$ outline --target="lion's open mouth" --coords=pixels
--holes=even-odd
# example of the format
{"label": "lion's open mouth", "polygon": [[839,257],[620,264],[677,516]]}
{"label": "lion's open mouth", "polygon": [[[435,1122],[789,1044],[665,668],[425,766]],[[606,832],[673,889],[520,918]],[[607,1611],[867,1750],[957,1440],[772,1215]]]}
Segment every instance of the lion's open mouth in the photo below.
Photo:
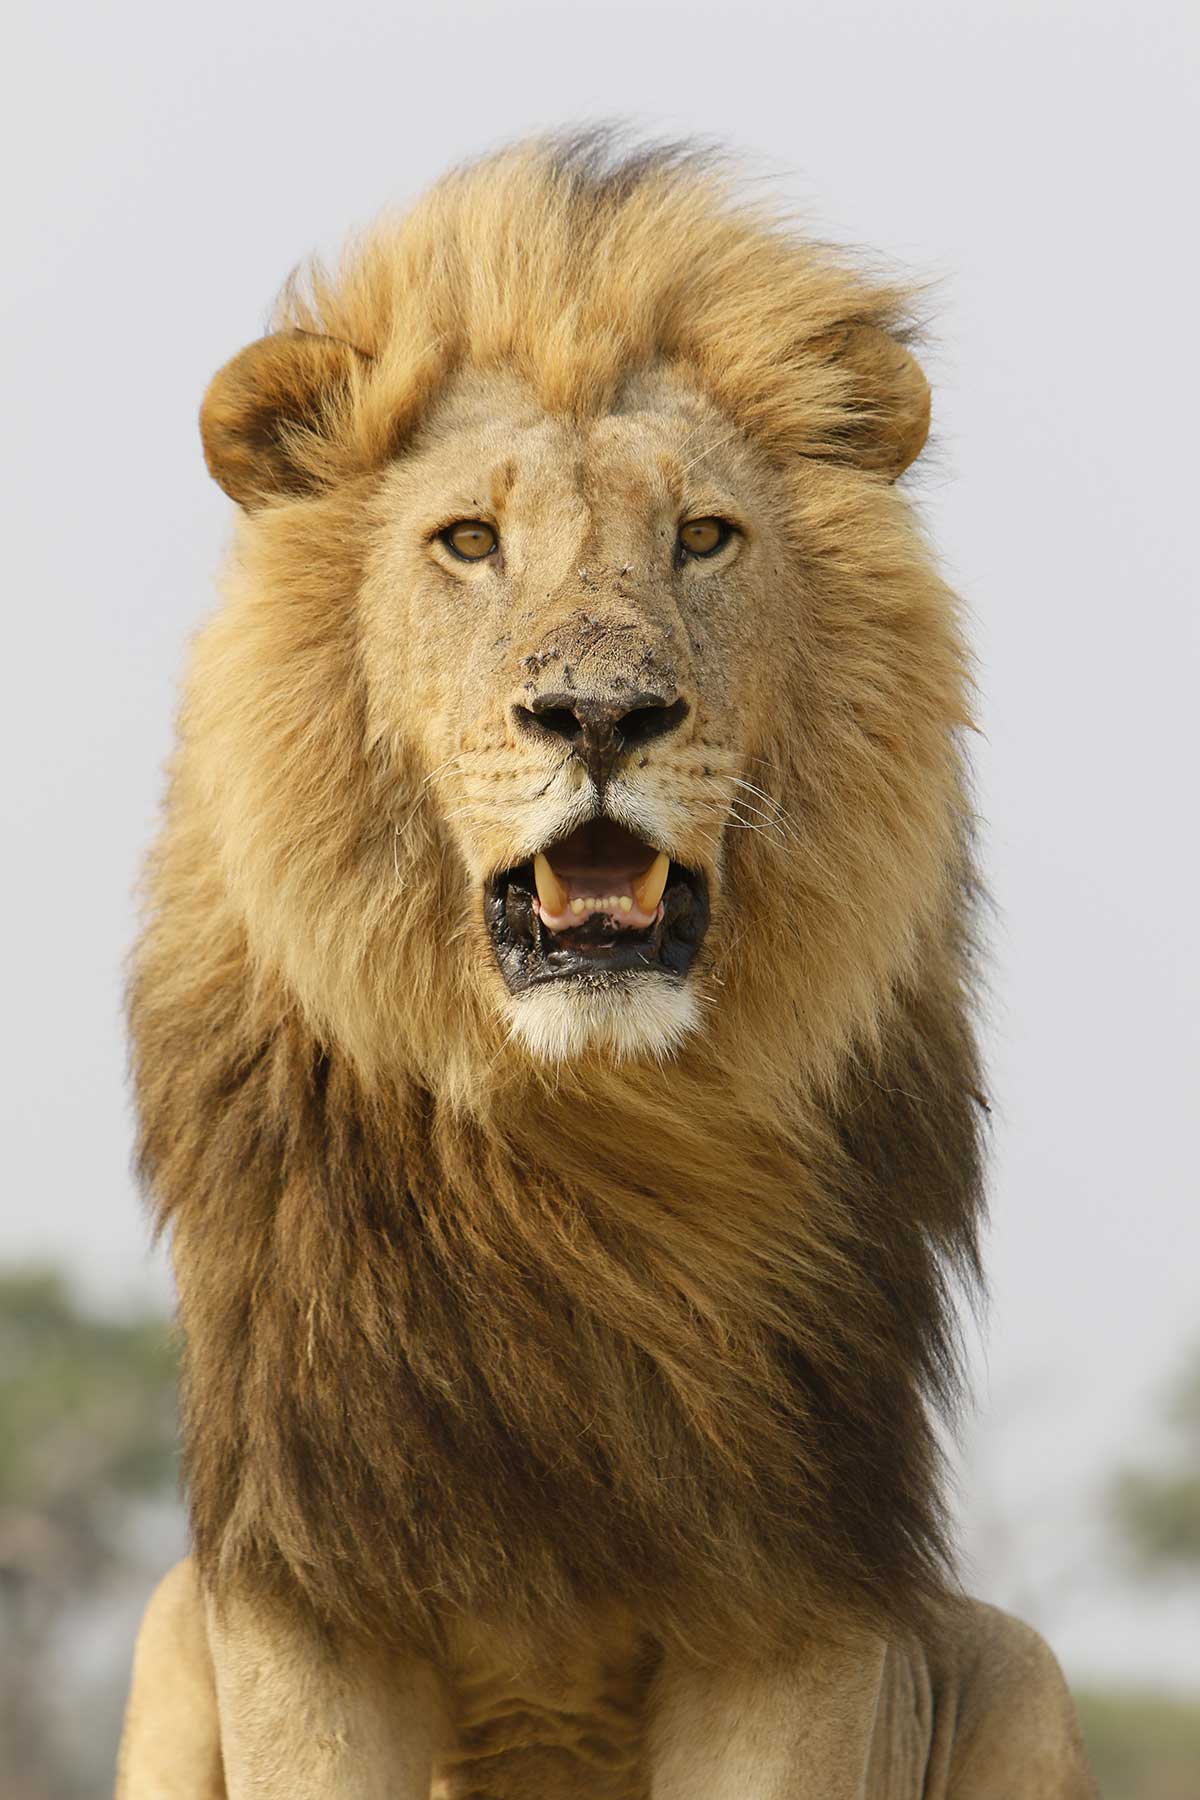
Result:
{"label": "lion's open mouth", "polygon": [[567,980],[598,982],[652,971],[684,979],[703,938],[710,916],[704,875],[679,865],[611,820],[597,818],[527,860],[492,877],[485,886],[484,911],[502,973],[513,993],[539,983]]}

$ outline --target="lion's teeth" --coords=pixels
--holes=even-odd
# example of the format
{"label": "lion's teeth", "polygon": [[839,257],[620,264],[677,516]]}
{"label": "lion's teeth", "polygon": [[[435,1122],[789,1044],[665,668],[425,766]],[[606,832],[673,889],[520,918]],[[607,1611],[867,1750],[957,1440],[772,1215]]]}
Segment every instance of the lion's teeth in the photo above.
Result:
{"label": "lion's teeth", "polygon": [[665,889],[669,872],[670,860],[666,853],[660,852],[646,872],[632,881],[633,893],[639,907],[643,912],[652,913],[656,910]]}
{"label": "lion's teeth", "polygon": [[565,911],[568,901],[568,891],[558,878],[544,853],[536,853],[534,859],[534,877],[538,896],[542,909],[553,917],[559,916]]}
{"label": "lion's teeth", "polygon": [[606,914],[616,920],[635,911],[653,916],[659,907],[669,874],[670,862],[666,853],[659,853],[652,864],[642,875],[630,881],[631,893],[615,894],[572,895],[569,885],[557,874],[544,853],[538,852],[533,859],[534,877],[540,913],[547,921],[562,920],[569,914],[578,920],[595,913]]}

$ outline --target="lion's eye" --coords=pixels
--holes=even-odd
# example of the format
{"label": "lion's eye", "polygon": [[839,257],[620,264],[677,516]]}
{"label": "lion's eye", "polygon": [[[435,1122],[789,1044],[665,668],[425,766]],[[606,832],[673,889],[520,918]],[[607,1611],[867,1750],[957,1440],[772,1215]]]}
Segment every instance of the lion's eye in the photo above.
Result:
{"label": "lion's eye", "polygon": [[678,541],[681,552],[698,557],[712,556],[728,542],[733,530],[727,521],[714,517],[708,517],[691,521],[680,527]]}
{"label": "lion's eye", "polygon": [[468,520],[455,523],[439,534],[442,541],[453,554],[464,560],[481,560],[498,548],[498,536],[494,529],[483,521]]}

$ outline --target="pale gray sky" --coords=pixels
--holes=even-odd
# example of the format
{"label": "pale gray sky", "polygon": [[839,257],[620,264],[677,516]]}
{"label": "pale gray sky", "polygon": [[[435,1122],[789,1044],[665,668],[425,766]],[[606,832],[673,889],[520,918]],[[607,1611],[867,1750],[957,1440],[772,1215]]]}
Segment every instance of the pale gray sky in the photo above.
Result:
{"label": "pale gray sky", "polygon": [[1200,683],[1195,573],[1197,16],[1193,6],[1128,0],[880,0],[519,4],[213,0],[189,9],[123,0],[98,9],[19,6],[7,30],[10,93],[0,115],[9,185],[4,322],[9,574],[5,619],[3,932],[8,964],[0,1257],[60,1256],[98,1297],[166,1290],[130,1183],[119,993],[138,857],[152,829],[184,643],[208,605],[228,504],[204,476],[194,413],[211,370],[260,330],[275,287],[298,259],[422,187],[450,161],[536,127],[620,115],[651,132],[711,134],[750,154],[815,225],[935,278],[935,452],[918,487],[933,535],[974,616],[984,724],[977,765],[987,871],[998,905],[990,1050],[997,1119],[988,1350],[976,1357],[981,1421],[968,1483],[978,1585],[1038,1616],[1076,1672],[1200,1673],[1194,1598],[1114,1597],[1089,1577],[1086,1512],[1104,1469],[1150,1445],[1155,1390],[1200,1327],[1200,1221],[1196,1150],[1198,1003],[1195,699]]}

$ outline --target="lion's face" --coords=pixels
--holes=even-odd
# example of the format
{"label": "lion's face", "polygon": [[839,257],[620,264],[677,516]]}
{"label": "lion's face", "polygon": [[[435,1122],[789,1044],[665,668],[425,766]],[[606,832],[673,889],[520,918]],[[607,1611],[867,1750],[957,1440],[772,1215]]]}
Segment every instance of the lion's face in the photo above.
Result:
{"label": "lion's face", "polygon": [[[930,399],[921,371],[890,328],[896,304],[802,244],[788,244],[670,179],[594,201],[522,162],[450,188],[392,236],[381,234],[311,310],[291,298],[284,328],[243,351],[211,383],[201,418],[208,465],[243,510],[223,610],[201,638],[184,725],[199,864],[218,864],[235,928],[260,971],[277,974],[324,1041],[344,1044],[364,1067],[417,1070],[428,1087],[474,1095],[501,1065],[658,1059],[681,1043],[761,1089],[777,1081],[830,1079],[851,1048],[867,1041],[957,909],[963,815],[957,733],[967,720],[963,658],[951,598],[937,577],[895,479],[922,449]],[[691,244],[684,281],[670,244],[683,232]]]}
{"label": "lion's face", "polygon": [[[666,375],[630,382],[616,410],[583,423],[547,415],[519,382],[472,376],[457,384],[410,453],[388,473],[373,507],[378,533],[361,601],[373,730],[415,751],[470,883],[470,910],[481,924],[453,953],[477,958],[516,1035],[541,1055],[559,1059],[592,1044],[612,1051],[664,1053],[699,1020],[697,984],[711,914],[721,905],[726,831],[773,821],[750,772],[791,701],[780,656],[793,596],[759,467],[721,412]],[[430,922],[453,941],[453,919]]]}

